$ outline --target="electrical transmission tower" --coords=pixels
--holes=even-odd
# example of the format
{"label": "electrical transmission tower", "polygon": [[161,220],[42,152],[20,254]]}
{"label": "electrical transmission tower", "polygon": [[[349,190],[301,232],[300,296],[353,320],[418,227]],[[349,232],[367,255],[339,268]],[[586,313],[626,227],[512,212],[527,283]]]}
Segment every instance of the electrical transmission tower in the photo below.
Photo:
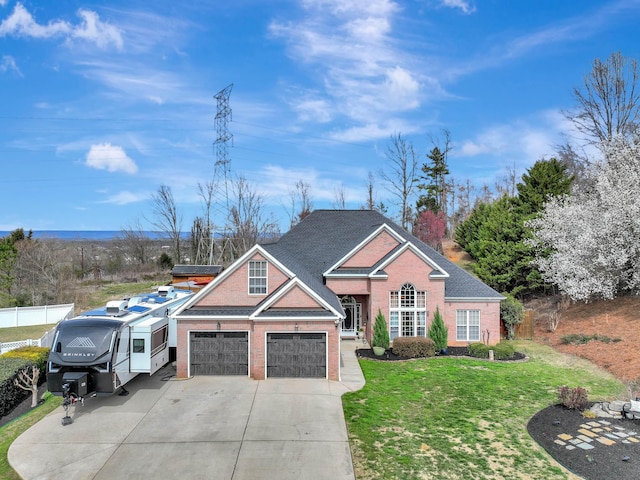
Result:
{"label": "electrical transmission tower", "polygon": [[215,165],[215,169],[216,179],[221,172],[224,179],[225,189],[225,197],[227,210],[229,201],[228,192],[228,174],[230,170],[230,161],[228,149],[228,143],[233,141],[233,136],[228,129],[228,122],[232,120],[232,111],[229,104],[229,98],[234,84],[230,84],[213,96],[217,102],[217,111],[214,122],[217,136],[214,143],[216,160]]}
{"label": "electrical transmission tower", "polygon": [[[233,86],[233,82],[213,96],[217,102],[217,110],[214,123],[216,131],[216,139],[214,143],[215,155],[216,160],[214,166],[214,177],[217,181],[222,178],[224,182],[224,187],[225,203],[224,207],[225,215],[229,215],[229,187],[230,161],[228,144],[233,142],[233,136],[229,131],[228,126],[228,122],[232,120],[232,111],[229,103],[229,99]],[[228,239],[226,233],[229,229],[226,225],[221,239],[222,245],[219,251],[217,264],[221,262],[225,252],[229,247],[233,250],[229,237]],[[215,230],[212,234],[210,254],[210,263],[212,262],[213,250],[213,246],[215,242]],[[233,258],[233,251],[230,252]]]}

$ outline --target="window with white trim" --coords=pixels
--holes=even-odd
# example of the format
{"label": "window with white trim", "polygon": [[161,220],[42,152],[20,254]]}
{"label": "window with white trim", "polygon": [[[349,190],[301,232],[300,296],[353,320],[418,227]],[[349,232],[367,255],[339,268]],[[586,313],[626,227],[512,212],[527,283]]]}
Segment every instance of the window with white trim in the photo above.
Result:
{"label": "window with white trim", "polygon": [[267,262],[263,260],[250,260],[248,264],[248,273],[249,295],[263,295],[267,294]]}
{"label": "window with white trim", "polygon": [[411,284],[406,282],[399,291],[391,291],[389,304],[390,308],[390,339],[392,340],[399,336],[426,336],[426,291],[419,291]]}
{"label": "window with white trim", "polygon": [[471,342],[480,341],[480,310],[456,310],[456,341],[469,341]]}

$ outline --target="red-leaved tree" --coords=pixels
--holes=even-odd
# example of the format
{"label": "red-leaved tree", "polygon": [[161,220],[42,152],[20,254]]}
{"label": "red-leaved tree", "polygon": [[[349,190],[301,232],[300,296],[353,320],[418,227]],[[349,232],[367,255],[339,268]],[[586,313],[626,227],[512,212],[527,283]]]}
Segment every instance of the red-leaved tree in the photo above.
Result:
{"label": "red-leaved tree", "polygon": [[431,246],[440,252],[442,252],[442,242],[446,229],[446,220],[443,212],[434,213],[430,210],[426,210],[419,215],[415,225],[413,234],[423,242]]}

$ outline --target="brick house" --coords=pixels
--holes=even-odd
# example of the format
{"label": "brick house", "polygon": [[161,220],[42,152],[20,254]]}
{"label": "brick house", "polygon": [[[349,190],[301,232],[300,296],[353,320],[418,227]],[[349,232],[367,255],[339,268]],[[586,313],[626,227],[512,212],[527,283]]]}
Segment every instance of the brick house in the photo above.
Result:
{"label": "brick house", "polygon": [[391,340],[399,336],[425,336],[437,306],[448,328],[450,347],[484,340],[494,344],[500,340],[499,306],[502,296],[376,211],[362,210],[316,210],[274,243],[256,245],[224,271],[177,311],[177,372],[179,377],[203,374],[248,375],[256,379],[275,377],[319,377],[337,381],[340,377],[340,338],[356,336],[360,328],[370,340],[376,313],[380,309],[387,320]]}

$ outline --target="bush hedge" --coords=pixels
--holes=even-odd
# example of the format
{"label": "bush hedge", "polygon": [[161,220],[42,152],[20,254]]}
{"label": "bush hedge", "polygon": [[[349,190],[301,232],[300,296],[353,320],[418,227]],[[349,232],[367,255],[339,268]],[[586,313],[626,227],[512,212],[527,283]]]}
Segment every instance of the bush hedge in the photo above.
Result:
{"label": "bush hedge", "polygon": [[501,360],[512,359],[515,355],[515,349],[510,343],[504,342],[499,342],[498,344],[491,346],[479,342],[477,343],[473,343],[468,346],[470,356],[478,358],[489,358],[489,350],[494,350],[494,359]]}
{"label": "bush hedge", "polygon": [[425,337],[396,337],[393,342],[393,353],[399,356],[408,358],[431,357],[435,356],[435,343],[431,338]]}
{"label": "bush hedge", "polygon": [[44,379],[50,349],[49,348],[33,346],[29,346],[12,350],[2,355],[1,358],[19,358],[30,361],[39,368]]}
{"label": "bush hedge", "polygon": [[588,404],[588,393],[586,389],[582,387],[571,388],[565,385],[558,388],[558,396],[560,403],[569,409],[574,409],[583,410]]}
{"label": "bush hedge", "polygon": [[39,385],[46,381],[46,365],[48,357],[49,349],[41,347],[24,347],[7,352],[0,356],[0,417],[4,416],[11,412],[16,406],[29,397],[32,394],[15,386],[14,381],[20,371],[26,369],[30,369],[36,366],[40,369]]}

